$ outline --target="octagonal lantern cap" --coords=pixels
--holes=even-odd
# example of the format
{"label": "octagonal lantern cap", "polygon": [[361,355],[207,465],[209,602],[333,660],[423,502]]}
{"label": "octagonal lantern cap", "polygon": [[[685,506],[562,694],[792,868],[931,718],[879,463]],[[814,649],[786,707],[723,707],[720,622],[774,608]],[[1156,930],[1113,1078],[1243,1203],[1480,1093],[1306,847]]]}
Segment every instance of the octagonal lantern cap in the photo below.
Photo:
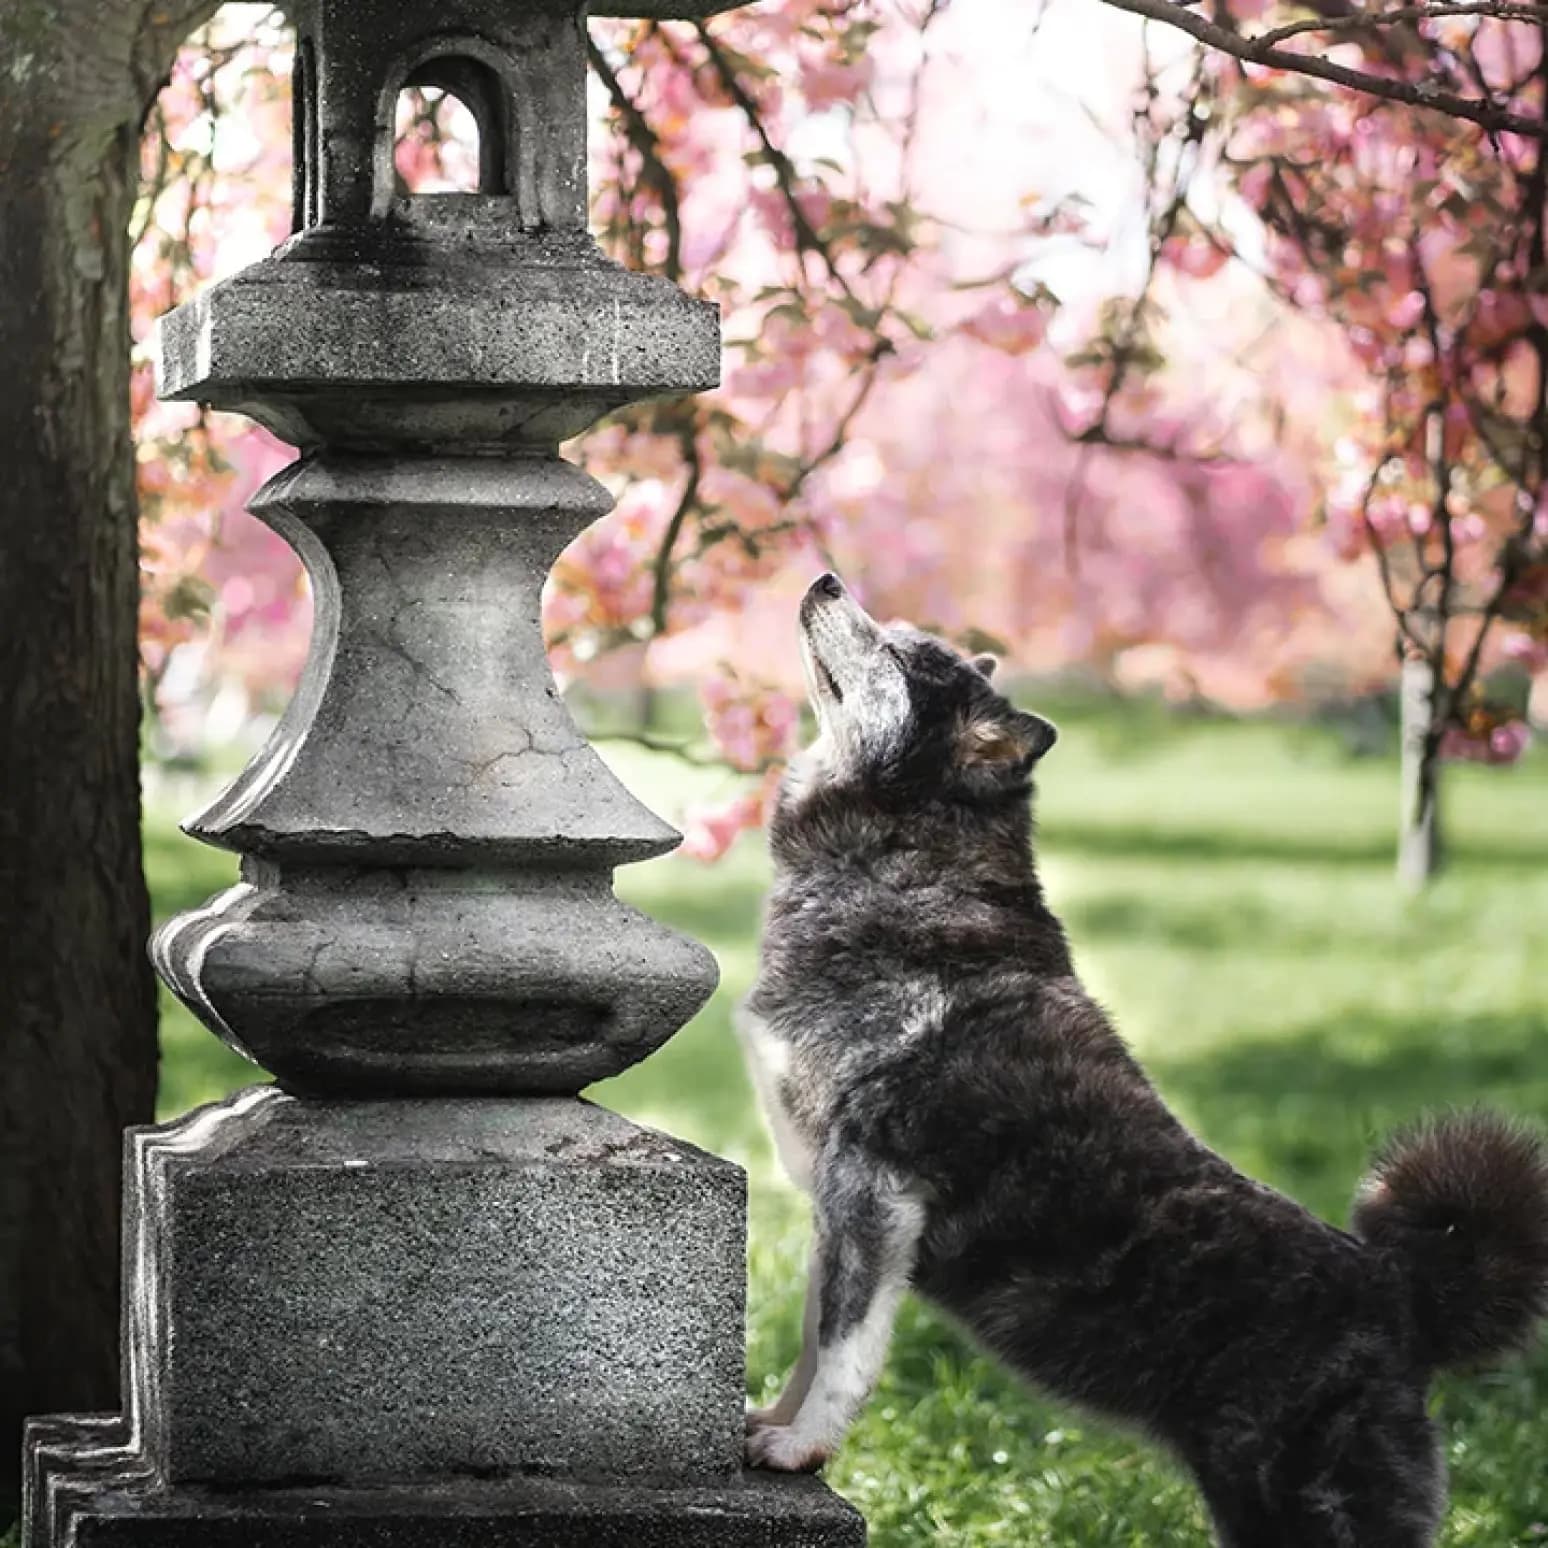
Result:
{"label": "octagonal lantern cap", "polygon": [[684,294],[662,276],[632,272],[601,257],[587,237],[573,252],[551,235],[537,235],[465,254],[461,263],[433,251],[418,263],[308,261],[299,243],[209,288],[158,321],[157,384],[159,395],[248,414],[291,445],[378,448],[554,446],[625,403],[713,388],[720,376],[719,308]]}

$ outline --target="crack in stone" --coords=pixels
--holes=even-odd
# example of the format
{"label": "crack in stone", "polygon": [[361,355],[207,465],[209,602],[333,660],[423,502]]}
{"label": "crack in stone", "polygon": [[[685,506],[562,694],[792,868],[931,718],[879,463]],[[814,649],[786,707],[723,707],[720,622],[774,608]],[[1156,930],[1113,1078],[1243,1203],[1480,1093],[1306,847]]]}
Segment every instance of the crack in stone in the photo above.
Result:
{"label": "crack in stone", "polygon": [[317,970],[322,956],[335,944],[331,938],[326,938],[317,942],[312,946],[308,962],[301,971],[300,978],[304,985],[317,995],[326,998],[330,993],[318,976]]}
{"label": "crack in stone", "polygon": [[482,760],[471,757],[458,757],[469,770],[472,778],[476,780],[482,779],[501,762],[512,759],[519,759],[530,755],[544,756],[543,752],[535,746],[533,733],[528,728],[515,724],[508,729],[516,735],[524,739],[524,746],[504,750]]}
{"label": "crack in stone", "polygon": [[637,1132],[622,1139],[614,1140],[582,1139],[573,1135],[564,1135],[544,1145],[545,1154],[556,1158],[567,1157],[587,1161],[605,1162],[619,1156],[638,1151],[653,1152],[656,1148],[654,1137],[646,1132]]}
{"label": "crack in stone", "polygon": [[409,933],[409,945],[406,965],[406,992],[412,998],[418,998],[420,993],[418,981],[419,959],[422,942],[419,931],[411,929]]}
{"label": "crack in stone", "polygon": [[[362,642],[375,645],[403,661],[415,676],[421,678],[459,707],[463,707],[463,702],[459,694],[444,682],[398,638],[381,630],[371,631],[361,631]],[[397,621],[395,617],[392,627],[396,631]]]}

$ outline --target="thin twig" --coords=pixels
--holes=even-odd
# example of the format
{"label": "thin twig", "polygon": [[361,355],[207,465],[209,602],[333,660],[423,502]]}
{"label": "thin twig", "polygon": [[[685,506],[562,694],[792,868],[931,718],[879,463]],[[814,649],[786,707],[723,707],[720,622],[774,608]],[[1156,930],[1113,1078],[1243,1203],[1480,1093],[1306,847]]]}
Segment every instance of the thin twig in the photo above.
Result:
{"label": "thin twig", "polygon": [[700,768],[726,768],[725,757],[699,751],[695,743],[661,738],[644,731],[619,731],[606,732],[588,731],[588,740],[593,743],[624,743],[639,746],[655,753],[671,755],[689,766]]}
{"label": "thin twig", "polygon": [[1259,47],[1276,47],[1288,39],[1309,33],[1349,33],[1377,27],[1453,17],[1478,17],[1548,24],[1548,6],[1514,3],[1509,0],[1432,0],[1432,2],[1375,10],[1362,10],[1334,18],[1317,17],[1304,19],[1253,35],[1250,41]]}

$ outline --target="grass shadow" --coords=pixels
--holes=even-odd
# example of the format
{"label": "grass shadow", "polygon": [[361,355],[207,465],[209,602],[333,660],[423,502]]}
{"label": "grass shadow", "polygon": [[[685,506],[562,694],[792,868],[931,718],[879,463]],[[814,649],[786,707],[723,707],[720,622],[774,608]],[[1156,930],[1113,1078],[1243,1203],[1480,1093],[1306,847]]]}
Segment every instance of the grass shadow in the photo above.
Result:
{"label": "grass shadow", "polygon": [[1227,1043],[1181,1057],[1152,1053],[1147,1062],[1163,1091],[1204,1138],[1241,1167],[1338,1218],[1373,1147],[1388,1130],[1429,1111],[1478,1101],[1541,1120],[1548,1118],[1548,1011],[1453,1013],[1438,1022],[1436,1013],[1420,1009],[1406,1014],[1355,1006],[1333,1020],[1314,1022],[1275,1037]]}

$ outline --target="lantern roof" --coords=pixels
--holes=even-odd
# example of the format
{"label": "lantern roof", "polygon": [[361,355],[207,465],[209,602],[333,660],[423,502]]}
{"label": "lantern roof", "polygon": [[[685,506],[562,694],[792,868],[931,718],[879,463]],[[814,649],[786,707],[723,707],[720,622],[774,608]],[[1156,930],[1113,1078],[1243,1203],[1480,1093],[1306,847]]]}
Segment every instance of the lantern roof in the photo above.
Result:
{"label": "lantern roof", "polygon": [[[603,256],[588,233],[585,0],[444,0],[417,6],[398,0],[295,0],[294,235],[270,258],[215,286],[161,320],[160,394],[245,412],[291,443],[368,447],[403,443],[412,418],[423,444],[492,448],[562,440],[624,402],[712,387],[719,375],[718,311],[655,276],[630,272]],[[406,190],[397,172],[395,135],[399,94],[427,86],[454,94],[469,110],[479,133],[477,190],[449,193]],[[729,7],[720,0],[603,0],[620,15],[704,16]]]}

